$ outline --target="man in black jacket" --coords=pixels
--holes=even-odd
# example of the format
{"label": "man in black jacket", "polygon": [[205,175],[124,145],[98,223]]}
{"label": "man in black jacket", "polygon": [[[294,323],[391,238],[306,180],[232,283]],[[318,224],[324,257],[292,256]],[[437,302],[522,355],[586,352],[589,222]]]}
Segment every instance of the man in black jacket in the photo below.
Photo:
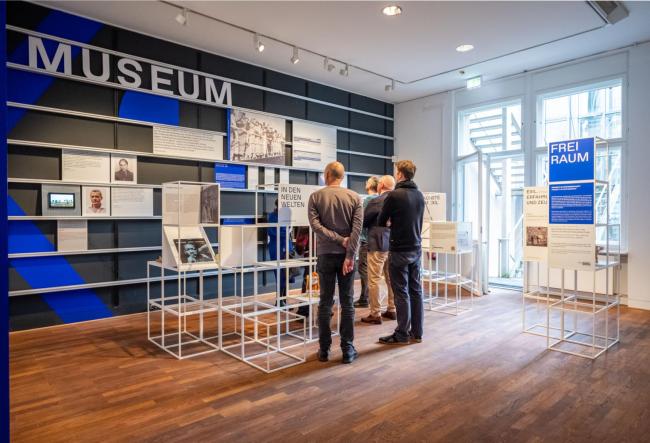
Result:
{"label": "man in black jacket", "polygon": [[379,338],[380,342],[386,344],[407,344],[411,341],[420,343],[422,339],[424,311],[420,270],[421,252],[421,235],[425,205],[424,197],[412,180],[415,174],[416,166],[412,161],[404,160],[395,163],[397,184],[395,190],[391,192],[385,200],[378,221],[378,226],[387,226],[390,221],[389,270],[391,283],[394,294],[397,311],[397,327],[392,335]]}

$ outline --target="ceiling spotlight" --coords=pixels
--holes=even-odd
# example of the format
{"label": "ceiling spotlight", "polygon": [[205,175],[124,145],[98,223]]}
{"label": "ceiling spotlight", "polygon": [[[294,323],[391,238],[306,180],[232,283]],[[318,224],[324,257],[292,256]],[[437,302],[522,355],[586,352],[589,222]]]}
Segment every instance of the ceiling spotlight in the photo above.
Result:
{"label": "ceiling spotlight", "polygon": [[188,12],[186,8],[183,8],[181,12],[175,17],[175,19],[180,25],[185,26],[187,25],[188,19]]}
{"label": "ceiling spotlight", "polygon": [[258,34],[254,34],[254,45],[257,51],[259,52],[263,52],[265,48],[265,46],[261,40],[260,39]]}
{"label": "ceiling spotlight", "polygon": [[464,44],[457,47],[456,50],[457,51],[463,53],[461,52],[466,52],[470,51],[474,49],[474,46],[470,44]]}
{"label": "ceiling spotlight", "polygon": [[340,69],[339,74],[346,77],[349,75],[349,67],[347,63],[346,65],[345,63],[344,68]]}
{"label": "ceiling spotlight", "polygon": [[382,13],[387,16],[394,16],[399,15],[402,13],[402,9],[400,6],[396,5],[390,5],[388,6],[387,6],[382,9]]}
{"label": "ceiling spotlight", "polygon": [[300,60],[298,52],[298,48],[294,46],[293,49],[293,54],[290,60],[293,64],[297,64]]}
{"label": "ceiling spotlight", "polygon": [[387,92],[391,91],[395,89],[395,80],[391,80],[391,83],[387,84],[385,87],[385,91]]}

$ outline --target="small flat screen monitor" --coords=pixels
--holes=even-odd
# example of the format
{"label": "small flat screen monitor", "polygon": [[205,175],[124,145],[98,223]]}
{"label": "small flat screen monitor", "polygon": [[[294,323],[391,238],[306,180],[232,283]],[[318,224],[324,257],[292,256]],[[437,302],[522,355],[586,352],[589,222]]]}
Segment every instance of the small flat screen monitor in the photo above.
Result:
{"label": "small flat screen monitor", "polygon": [[48,204],[49,208],[64,209],[75,209],[75,193],[48,193]]}

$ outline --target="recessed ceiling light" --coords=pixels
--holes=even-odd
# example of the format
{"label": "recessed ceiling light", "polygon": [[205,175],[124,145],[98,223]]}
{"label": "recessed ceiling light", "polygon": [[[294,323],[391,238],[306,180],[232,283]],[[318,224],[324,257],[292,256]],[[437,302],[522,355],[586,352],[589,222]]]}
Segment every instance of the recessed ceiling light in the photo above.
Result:
{"label": "recessed ceiling light", "polygon": [[389,16],[394,16],[399,15],[402,13],[402,9],[400,6],[396,5],[390,5],[383,8],[382,11],[383,14]]}
{"label": "recessed ceiling light", "polygon": [[474,46],[470,44],[465,44],[458,46],[456,49],[456,51],[461,52],[466,52],[470,51],[474,49]]}

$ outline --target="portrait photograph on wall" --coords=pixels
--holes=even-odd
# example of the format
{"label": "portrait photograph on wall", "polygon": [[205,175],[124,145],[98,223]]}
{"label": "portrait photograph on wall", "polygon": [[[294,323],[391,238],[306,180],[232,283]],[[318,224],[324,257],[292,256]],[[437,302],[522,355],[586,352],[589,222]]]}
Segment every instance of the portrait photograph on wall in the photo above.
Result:
{"label": "portrait photograph on wall", "polygon": [[119,155],[111,154],[111,181],[115,183],[137,183],[137,157],[128,155]]}
{"label": "portrait photograph on wall", "polygon": [[84,186],[83,189],[82,215],[91,217],[96,216],[110,216],[110,187],[104,187]]}
{"label": "portrait photograph on wall", "polygon": [[233,109],[230,119],[230,160],[281,165],[285,165],[285,144],[286,140],[285,127],[285,119],[267,116],[266,115]]}

